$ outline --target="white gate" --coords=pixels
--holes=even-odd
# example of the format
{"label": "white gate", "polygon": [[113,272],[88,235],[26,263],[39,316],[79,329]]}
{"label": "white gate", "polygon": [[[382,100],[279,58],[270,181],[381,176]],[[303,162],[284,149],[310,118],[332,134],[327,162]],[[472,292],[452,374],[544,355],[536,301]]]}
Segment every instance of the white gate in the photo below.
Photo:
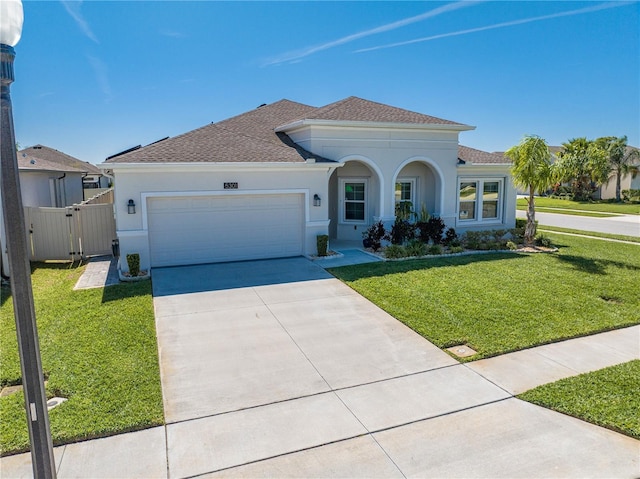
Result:
{"label": "white gate", "polygon": [[33,207],[25,207],[25,216],[27,231],[29,238],[30,259],[34,261],[55,260],[75,260],[90,256],[111,254],[112,242],[116,237],[115,221],[112,204],[82,204],[63,208]]}

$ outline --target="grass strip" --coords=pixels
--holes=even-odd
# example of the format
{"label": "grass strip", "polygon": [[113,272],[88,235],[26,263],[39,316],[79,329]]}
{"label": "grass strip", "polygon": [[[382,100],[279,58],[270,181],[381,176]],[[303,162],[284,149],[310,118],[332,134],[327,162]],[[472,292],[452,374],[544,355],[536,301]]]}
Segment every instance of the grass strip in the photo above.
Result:
{"label": "grass strip", "polygon": [[[164,423],[158,357],[150,282],[129,283],[96,289],[73,291],[73,287],[86,267],[71,267],[66,264],[33,264],[32,281],[43,369],[47,381],[47,397],[62,396],[69,400],[49,412],[54,445],[146,428]],[[0,398],[0,454],[27,451],[29,444],[23,393],[19,392]],[[10,288],[3,288],[0,312],[0,385],[15,385],[21,383],[21,376]]]}
{"label": "grass strip", "polygon": [[[557,214],[579,216],[591,217],[602,218],[618,216],[612,214],[595,212],[583,210],[574,210],[555,208],[551,208],[541,207],[536,205],[536,212]],[[526,211],[528,207],[518,205],[516,210]]]}
{"label": "grass strip", "polygon": [[[541,207],[587,211],[595,212],[623,214],[640,215],[640,204],[636,203],[617,203],[611,200],[587,201],[578,201],[561,199],[544,197],[535,197],[535,204],[536,208]],[[517,198],[517,207],[520,209],[527,206],[527,200],[524,198]]]}
{"label": "grass strip", "polygon": [[521,399],[613,430],[635,438],[640,439],[640,374],[640,359],[596,371],[580,375],[537,387],[518,396]]}
{"label": "grass strip", "polygon": [[580,230],[559,227],[553,226],[546,225],[538,227],[538,231],[543,232],[552,232],[569,233],[578,235],[609,239],[632,242],[640,244],[640,237],[636,236],[630,236],[613,234]]}
{"label": "grass strip", "polygon": [[548,234],[560,251],[552,254],[538,253],[501,253],[364,264],[331,269],[331,273],[399,320],[442,349],[463,343],[471,347],[479,353],[463,361],[484,358],[539,345],[640,323],[640,297],[637,293],[637,278],[640,271],[640,258],[635,244],[611,243],[589,238]]}

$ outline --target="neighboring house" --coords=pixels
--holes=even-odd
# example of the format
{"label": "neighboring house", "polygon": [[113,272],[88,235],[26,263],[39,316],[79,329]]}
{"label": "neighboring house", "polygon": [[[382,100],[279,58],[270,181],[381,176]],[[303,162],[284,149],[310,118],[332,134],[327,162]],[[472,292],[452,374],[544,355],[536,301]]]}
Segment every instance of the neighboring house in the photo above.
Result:
{"label": "neighboring house", "polygon": [[[632,163],[636,170],[621,177],[621,191],[632,189],[640,190],[640,160],[637,160]],[[607,183],[601,185],[594,195],[596,198],[605,199],[615,199],[616,195],[616,175],[612,174]],[[632,150],[637,150],[639,149],[628,145],[625,154],[630,154]]]}
{"label": "neighboring house", "polygon": [[[91,196],[98,192],[93,185],[107,185],[109,180],[100,169],[95,166],[54,149],[40,144],[17,152],[18,172],[23,206],[34,208],[62,208],[81,203],[85,200],[84,191],[87,187],[87,181],[90,185]],[[4,223],[1,219],[2,215],[2,207],[0,203],[0,270],[4,276],[8,275]],[[56,230],[53,223],[45,221],[47,234]],[[32,251],[37,238],[30,237],[30,244]],[[49,237],[42,239],[44,243],[51,242]],[[37,229],[39,239],[43,228]],[[95,245],[87,243],[87,247],[91,249]],[[95,227],[98,223],[91,224]]]}
{"label": "neighboring house", "polygon": [[394,222],[395,203],[410,200],[418,211],[423,204],[431,214],[440,216],[446,224],[460,232],[471,229],[500,229],[515,226],[515,193],[504,157],[458,145],[458,135],[475,127],[353,97],[319,108],[283,100],[160,142],[112,156],[100,166],[115,177],[116,222],[121,254],[140,253],[142,270],[150,267],[316,254],[316,235],[327,234],[334,240],[361,240],[363,231],[379,219],[389,226]]}
{"label": "neighboring house", "polygon": [[18,165],[22,197],[24,206],[43,207],[64,207],[79,203],[85,199],[83,191],[89,183],[89,188],[102,187],[96,185],[108,185],[108,180],[96,166],[78,159],[54,149],[41,145],[36,145],[17,152]]}

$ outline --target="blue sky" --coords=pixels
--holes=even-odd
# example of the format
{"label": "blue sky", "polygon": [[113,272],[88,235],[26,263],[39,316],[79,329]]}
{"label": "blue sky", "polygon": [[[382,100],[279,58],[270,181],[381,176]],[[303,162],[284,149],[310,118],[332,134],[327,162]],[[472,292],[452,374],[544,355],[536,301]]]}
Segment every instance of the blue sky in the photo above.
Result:
{"label": "blue sky", "polygon": [[283,98],[319,107],[352,95],[471,125],[478,129],[460,134],[461,144],[489,151],[502,151],[519,142],[523,134],[538,134],[555,146],[573,137],[628,136],[630,145],[640,146],[640,2],[593,1],[401,2],[238,2],[98,1],[68,2],[23,0],[25,17],[22,39],[16,47],[15,78],[12,91],[16,137],[22,148],[41,143],[95,164],[126,148],[173,136]]}

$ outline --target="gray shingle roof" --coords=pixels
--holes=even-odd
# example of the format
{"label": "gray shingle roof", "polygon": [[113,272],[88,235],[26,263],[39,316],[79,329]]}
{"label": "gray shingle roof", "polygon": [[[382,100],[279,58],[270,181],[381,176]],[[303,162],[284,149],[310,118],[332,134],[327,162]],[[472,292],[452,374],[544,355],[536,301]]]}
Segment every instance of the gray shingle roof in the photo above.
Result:
{"label": "gray shingle roof", "polygon": [[323,160],[294,144],[287,135],[274,133],[274,127],[292,117],[296,118],[315,108],[286,100],[282,100],[220,122],[211,124],[172,138],[167,139],[121,155],[110,158],[104,163],[142,163],[165,162],[304,162],[308,157]]}
{"label": "gray shingle roof", "polygon": [[306,117],[305,119],[345,121],[372,122],[397,123],[420,124],[430,124],[463,125],[452,121],[434,117],[411,111],[351,96],[339,101],[317,109]]}
{"label": "gray shingle roof", "polygon": [[274,131],[280,126],[306,119],[345,121],[454,125],[461,124],[354,97],[350,97],[324,107],[318,108],[284,99],[219,122],[125,153],[108,158],[105,163],[207,162],[303,162],[308,158],[314,158],[318,161],[331,161],[313,154],[296,144],[283,132]]}
{"label": "gray shingle roof", "polygon": [[78,172],[102,175],[101,170],[94,165],[88,163],[49,147],[41,145],[36,145],[17,152],[18,166],[20,170],[72,172]]}
{"label": "gray shingle roof", "polygon": [[458,149],[458,158],[466,163],[475,164],[508,164],[512,162],[509,159],[505,157],[503,153],[499,152],[491,153],[465,146],[459,144]]}

